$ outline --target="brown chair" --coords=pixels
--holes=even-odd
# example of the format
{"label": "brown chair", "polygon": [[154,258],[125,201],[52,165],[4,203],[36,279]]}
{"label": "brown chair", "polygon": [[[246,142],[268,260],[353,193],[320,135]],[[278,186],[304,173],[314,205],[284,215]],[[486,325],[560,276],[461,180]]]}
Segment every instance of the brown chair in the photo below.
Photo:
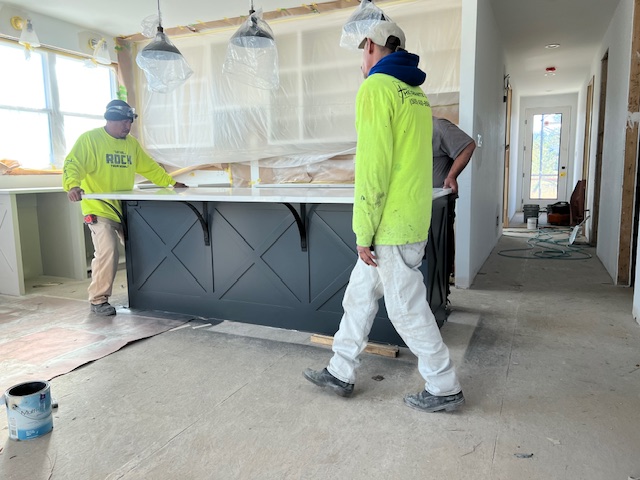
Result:
{"label": "brown chair", "polygon": [[579,180],[576,185],[570,199],[570,225],[573,226],[577,225],[584,220],[585,210],[585,196],[586,180]]}

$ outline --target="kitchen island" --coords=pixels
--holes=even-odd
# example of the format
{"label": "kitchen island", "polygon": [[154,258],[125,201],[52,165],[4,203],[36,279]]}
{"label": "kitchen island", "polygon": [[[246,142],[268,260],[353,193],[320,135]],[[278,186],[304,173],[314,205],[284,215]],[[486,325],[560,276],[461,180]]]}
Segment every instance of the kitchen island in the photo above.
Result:
{"label": "kitchen island", "polygon": [[[343,312],[341,302],[351,271],[357,260],[355,237],[351,228],[353,188],[303,187],[246,188],[192,188],[177,190],[163,188],[85,195],[87,199],[122,200],[126,230],[126,256],[129,308],[174,312],[331,335],[336,332]],[[446,319],[446,278],[445,274],[446,224],[449,189],[434,189],[432,223],[426,257],[421,268],[427,287],[427,297],[440,326]],[[389,321],[382,301],[369,339],[373,341],[404,345]]]}

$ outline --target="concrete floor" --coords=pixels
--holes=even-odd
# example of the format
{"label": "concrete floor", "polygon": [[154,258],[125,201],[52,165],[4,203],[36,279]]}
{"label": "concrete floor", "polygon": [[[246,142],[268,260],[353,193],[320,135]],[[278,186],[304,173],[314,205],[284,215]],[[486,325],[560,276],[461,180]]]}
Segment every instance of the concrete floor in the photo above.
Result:
{"label": "concrete floor", "polygon": [[[0,479],[385,479],[416,478],[469,480],[500,479],[626,480],[640,476],[640,327],[631,317],[632,289],[615,287],[599,260],[526,260],[503,257],[498,252],[524,246],[523,238],[503,237],[469,290],[452,291],[453,312],[441,331],[459,371],[467,403],[461,411],[427,414],[404,407],[402,395],[423,388],[414,356],[404,348],[396,359],[364,354],[353,399],[344,399],[324,392],[302,379],[302,369],[325,367],[331,351],[309,342],[309,334],[227,322],[210,327],[177,329],[129,345],[118,352],[52,380],[52,392],[59,401],[52,434],[24,442],[9,441],[4,414],[0,419]],[[65,296],[64,289],[57,287],[56,295]],[[72,297],[82,291],[74,286]]]}

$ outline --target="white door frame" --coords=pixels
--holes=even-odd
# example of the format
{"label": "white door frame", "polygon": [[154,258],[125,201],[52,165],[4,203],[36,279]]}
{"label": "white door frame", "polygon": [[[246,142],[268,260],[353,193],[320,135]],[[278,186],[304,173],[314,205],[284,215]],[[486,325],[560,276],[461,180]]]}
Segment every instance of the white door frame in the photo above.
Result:
{"label": "white door frame", "polygon": [[[570,146],[572,126],[571,106],[563,106],[543,107],[529,108],[525,109],[525,124],[523,144],[522,179],[520,201],[520,212],[524,204],[536,204],[544,208],[548,205],[561,201],[567,201],[570,194],[568,185],[572,170],[573,163],[573,159],[570,155]],[[559,169],[560,175],[558,187],[558,198],[547,200],[534,200],[528,199],[529,193],[530,174],[531,170],[530,155],[533,131],[533,115],[548,114],[553,113],[562,113],[562,128],[560,142],[560,162]]]}

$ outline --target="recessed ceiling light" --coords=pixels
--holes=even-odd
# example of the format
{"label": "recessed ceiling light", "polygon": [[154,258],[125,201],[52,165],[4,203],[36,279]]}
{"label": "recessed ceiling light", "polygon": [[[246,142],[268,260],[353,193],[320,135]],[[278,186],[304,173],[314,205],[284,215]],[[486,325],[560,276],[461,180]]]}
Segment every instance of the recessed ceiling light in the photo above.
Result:
{"label": "recessed ceiling light", "polygon": [[550,43],[552,44],[548,44],[544,47],[547,49],[552,49],[559,48],[560,46],[560,44],[554,43]]}

